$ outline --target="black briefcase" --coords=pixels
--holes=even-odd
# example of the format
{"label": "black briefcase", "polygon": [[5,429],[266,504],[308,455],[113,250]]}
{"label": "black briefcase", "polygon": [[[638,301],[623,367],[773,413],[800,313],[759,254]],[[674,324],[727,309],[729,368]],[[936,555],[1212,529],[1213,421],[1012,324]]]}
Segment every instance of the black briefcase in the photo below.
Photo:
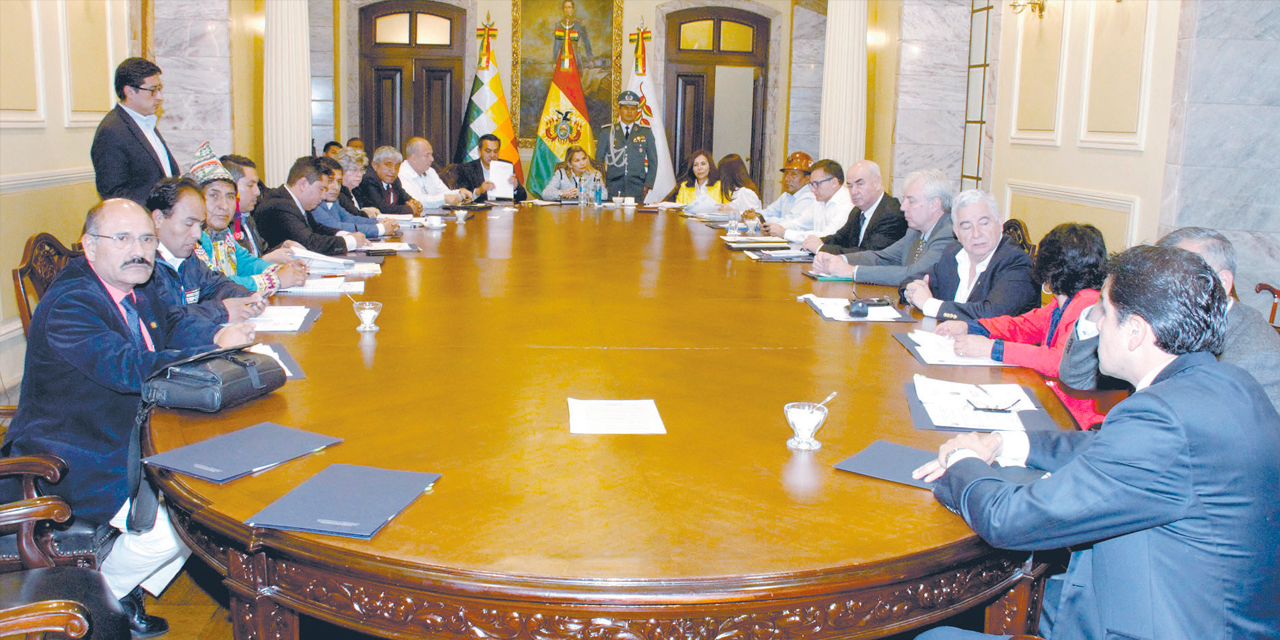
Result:
{"label": "black briefcase", "polygon": [[260,397],[283,386],[287,377],[280,364],[272,357],[243,350],[250,345],[240,345],[203,353],[170,364],[154,372],[143,384],[142,395],[144,406],[153,405],[167,408],[193,410],[212,413]]}

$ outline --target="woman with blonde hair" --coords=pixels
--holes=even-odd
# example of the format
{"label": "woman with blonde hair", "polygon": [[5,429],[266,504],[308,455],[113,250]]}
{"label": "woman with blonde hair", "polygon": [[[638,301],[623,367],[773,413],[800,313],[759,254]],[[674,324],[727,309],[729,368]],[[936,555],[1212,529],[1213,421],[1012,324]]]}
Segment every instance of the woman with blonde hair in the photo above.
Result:
{"label": "woman with blonde hair", "polygon": [[582,146],[576,145],[569,147],[566,151],[564,160],[558,164],[552,176],[542,191],[541,197],[550,200],[576,200],[581,198],[594,199],[595,193],[599,192],[601,201],[607,200],[609,196],[602,174]]}

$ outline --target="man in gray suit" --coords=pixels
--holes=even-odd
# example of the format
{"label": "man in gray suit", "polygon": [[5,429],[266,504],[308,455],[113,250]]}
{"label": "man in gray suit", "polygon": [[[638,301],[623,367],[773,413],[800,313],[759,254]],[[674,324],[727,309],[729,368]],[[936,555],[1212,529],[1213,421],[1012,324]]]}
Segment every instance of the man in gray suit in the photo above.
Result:
{"label": "man in gray suit", "polygon": [[953,195],[949,181],[941,170],[931,169],[912,173],[907,178],[900,206],[909,226],[905,236],[884,249],[876,251],[862,251],[855,248],[841,249],[844,253],[817,252],[813,264],[814,271],[842,277],[850,277],[860,283],[896,286],[909,276],[926,271],[938,261],[946,249],[957,241],[952,227],[951,206]]}
{"label": "man in gray suit", "polygon": [[[1257,310],[1228,297],[1227,327],[1224,345],[1217,359],[1240,367],[1252,375],[1261,385],[1274,406],[1280,407],[1280,337]],[[1065,348],[1060,369],[1060,380],[1068,386],[1079,389],[1094,389],[1098,383],[1098,334],[1096,322],[1090,316],[1098,311],[1097,306],[1083,313]],[[1219,232],[1201,227],[1184,227],[1167,234],[1156,244],[1181,248],[1199,254],[1215,272],[1227,293],[1232,290],[1237,262],[1236,252],[1231,242]]]}

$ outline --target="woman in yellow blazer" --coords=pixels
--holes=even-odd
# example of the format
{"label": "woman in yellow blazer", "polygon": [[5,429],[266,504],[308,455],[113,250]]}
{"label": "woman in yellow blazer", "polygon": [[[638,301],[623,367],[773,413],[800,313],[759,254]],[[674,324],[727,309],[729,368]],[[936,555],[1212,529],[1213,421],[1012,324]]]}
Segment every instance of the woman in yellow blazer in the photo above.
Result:
{"label": "woman in yellow blazer", "polygon": [[718,170],[709,152],[704,150],[700,150],[694,153],[689,163],[685,168],[678,181],[678,188],[675,201],[679,204],[689,204],[699,195],[706,194],[715,202],[723,204],[727,202],[720,190]]}

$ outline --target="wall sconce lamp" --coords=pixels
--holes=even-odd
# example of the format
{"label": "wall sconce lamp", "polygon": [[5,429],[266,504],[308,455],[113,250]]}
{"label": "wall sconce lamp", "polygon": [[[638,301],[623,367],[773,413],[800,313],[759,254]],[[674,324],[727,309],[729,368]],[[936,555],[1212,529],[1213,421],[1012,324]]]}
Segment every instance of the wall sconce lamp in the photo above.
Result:
{"label": "wall sconce lamp", "polygon": [[1009,4],[1015,14],[1020,14],[1025,9],[1030,8],[1037,17],[1043,18],[1045,7],[1045,0],[1014,0]]}

